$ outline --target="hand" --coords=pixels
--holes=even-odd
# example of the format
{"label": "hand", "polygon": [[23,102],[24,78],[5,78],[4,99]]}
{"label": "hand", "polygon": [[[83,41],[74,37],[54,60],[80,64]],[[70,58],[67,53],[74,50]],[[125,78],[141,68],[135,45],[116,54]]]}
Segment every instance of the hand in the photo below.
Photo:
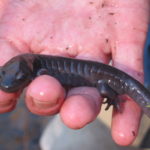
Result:
{"label": "hand", "polygon": [[[54,55],[99,61],[108,64],[112,58],[113,66],[117,67],[128,73],[143,83],[143,49],[147,31],[150,6],[150,0],[136,0],[132,1],[128,0],[120,2],[113,0],[107,0],[103,2],[98,1],[78,0],[70,2],[66,0],[58,1],[45,1],[35,0],[31,1],[11,0],[3,0],[0,4],[0,14],[1,18],[0,23],[0,65],[2,65],[11,58],[16,55],[23,53],[34,53]],[[68,127],[76,129],[81,128],[95,119],[99,113],[101,104],[100,95],[96,89],[88,87],[79,87],[71,89],[67,94],[58,81],[52,77],[44,75],[37,78],[28,86],[26,93],[26,104],[30,111],[36,114],[43,115],[52,115],[59,112],[63,121]],[[141,114],[140,108],[131,100],[127,100],[123,105],[123,113],[118,113],[114,111],[112,119],[112,135],[116,143],[123,145],[128,145],[132,143],[137,135]],[[3,113],[14,110],[16,100],[20,93],[16,93],[10,94],[0,91],[0,112]]]}

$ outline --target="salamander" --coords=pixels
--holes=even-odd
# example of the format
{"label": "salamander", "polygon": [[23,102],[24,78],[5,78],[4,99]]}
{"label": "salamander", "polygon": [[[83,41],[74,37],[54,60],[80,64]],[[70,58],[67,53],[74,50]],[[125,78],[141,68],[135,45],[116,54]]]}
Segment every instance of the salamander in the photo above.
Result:
{"label": "salamander", "polygon": [[141,108],[146,115],[150,118],[150,92],[138,81],[129,75],[122,71],[109,65],[103,64],[103,63],[86,60],[75,59],[56,56],[45,55],[35,54],[22,54],[14,57],[3,65],[0,69],[0,89],[6,92],[16,92],[21,89],[23,89],[36,77],[45,74],[52,76],[59,80],[62,85],[66,87],[88,86],[97,88],[102,97],[107,99],[108,105],[106,109],[108,109],[110,105],[114,105],[115,107],[119,109],[119,95],[123,95],[125,94],[132,98]]}

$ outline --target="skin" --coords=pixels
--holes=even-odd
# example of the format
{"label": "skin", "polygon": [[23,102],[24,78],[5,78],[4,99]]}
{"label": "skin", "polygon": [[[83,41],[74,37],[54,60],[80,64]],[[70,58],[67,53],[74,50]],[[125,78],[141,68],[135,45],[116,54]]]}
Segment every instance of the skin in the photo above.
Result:
{"label": "skin", "polygon": [[[1,0],[0,5],[0,65],[2,65],[14,56],[23,53],[33,53],[57,55],[61,56],[99,61],[108,64],[111,59],[114,66],[128,73],[143,83],[143,49],[149,21],[150,4],[150,0],[128,0],[124,1],[112,0],[91,1],[87,0],[74,0],[70,2],[69,0],[53,1],[48,0],[44,1],[36,0],[29,1],[21,0]],[[29,110],[34,113],[40,115],[52,115],[59,112],[63,122],[69,127],[74,129],[78,129],[83,127],[94,120],[99,115],[102,100],[97,90],[93,88],[85,87],[79,87],[66,91],[57,80],[49,76],[44,75],[35,79],[28,87],[26,91],[26,104]],[[112,117],[112,137],[117,144],[124,145],[128,145],[132,143],[136,137],[141,117],[141,112],[139,107],[130,99],[126,97],[122,98],[126,100],[122,105],[123,112],[121,114],[114,110]],[[0,91],[0,112],[3,113],[13,110],[16,104],[16,100],[20,93],[16,93],[10,94]]]}

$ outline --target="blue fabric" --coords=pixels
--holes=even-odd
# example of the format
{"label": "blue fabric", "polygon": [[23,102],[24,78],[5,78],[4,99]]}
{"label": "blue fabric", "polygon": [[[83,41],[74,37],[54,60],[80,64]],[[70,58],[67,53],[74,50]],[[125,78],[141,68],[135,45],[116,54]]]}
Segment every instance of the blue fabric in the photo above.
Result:
{"label": "blue fabric", "polygon": [[147,40],[145,45],[144,56],[144,64],[145,78],[145,86],[149,88],[150,88],[150,25],[149,27],[149,31],[147,36]]}

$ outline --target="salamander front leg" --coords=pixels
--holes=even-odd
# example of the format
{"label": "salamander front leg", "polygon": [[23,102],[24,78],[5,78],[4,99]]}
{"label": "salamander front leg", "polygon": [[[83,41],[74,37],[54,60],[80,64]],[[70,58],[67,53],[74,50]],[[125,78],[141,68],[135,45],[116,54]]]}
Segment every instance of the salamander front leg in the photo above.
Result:
{"label": "salamander front leg", "polygon": [[40,68],[42,69],[39,69],[36,75],[38,76],[48,74],[48,70],[44,68]]}
{"label": "salamander front leg", "polygon": [[118,98],[120,97],[117,97],[120,95],[113,89],[104,81],[103,80],[99,80],[97,86],[98,89],[101,95],[104,99],[107,99],[102,103],[107,103],[107,105],[105,109],[106,110],[108,110],[111,105],[113,105],[120,113],[121,111],[120,104],[122,100]]}

